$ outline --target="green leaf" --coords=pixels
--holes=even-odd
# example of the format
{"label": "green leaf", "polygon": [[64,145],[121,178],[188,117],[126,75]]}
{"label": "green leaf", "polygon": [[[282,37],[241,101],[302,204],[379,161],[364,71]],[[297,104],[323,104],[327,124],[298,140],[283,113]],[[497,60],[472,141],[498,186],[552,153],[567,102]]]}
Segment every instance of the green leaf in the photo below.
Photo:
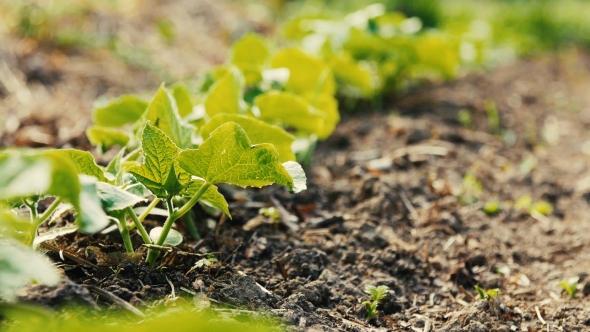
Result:
{"label": "green leaf", "polygon": [[193,107],[191,95],[190,93],[184,84],[176,84],[171,87],[171,91],[174,98],[176,102],[178,108],[178,112],[181,118],[185,117],[192,113]]}
{"label": "green leaf", "polygon": [[144,198],[135,195],[110,184],[102,182],[99,182],[96,184],[97,188],[97,192],[98,196],[101,200],[103,209],[107,211],[111,211],[122,210],[129,206],[133,206],[138,203],[145,200]]}
{"label": "green leaf", "polygon": [[534,211],[541,214],[546,216],[552,213],[553,211],[553,206],[549,203],[545,201],[540,201],[532,204],[530,208],[530,211]]}
{"label": "green leaf", "polygon": [[207,137],[217,128],[221,125],[228,122],[234,122],[240,125],[244,130],[253,144],[269,143],[273,144],[279,153],[280,159],[283,162],[296,159],[291,147],[295,137],[288,133],[283,129],[277,126],[273,125],[267,123],[245,115],[220,114],[212,118],[206,125],[201,128],[201,133],[202,137]]}
{"label": "green leaf", "polygon": [[260,187],[276,183],[286,186],[293,190],[295,186],[293,179],[280,162],[277,150],[270,144],[252,145],[244,130],[236,123],[230,122],[221,126],[211,133],[210,137],[202,143],[199,149],[188,149],[181,152],[177,159],[181,167],[192,175],[199,177],[211,184],[224,183],[232,184],[244,187],[249,186]]}
{"label": "green leaf", "polygon": [[289,173],[293,180],[293,186],[291,189],[291,193],[298,193],[302,191],[307,189],[306,182],[306,176],[303,169],[299,163],[293,161],[289,161],[284,163],[283,162],[283,166],[288,173]]}
{"label": "green leaf", "polygon": [[113,146],[126,146],[130,139],[129,135],[122,131],[121,130],[104,127],[95,126],[91,126],[87,129],[86,134],[91,144],[100,148],[103,152]]}
{"label": "green leaf", "polygon": [[226,72],[210,89],[204,103],[206,113],[211,117],[220,114],[234,114],[239,113],[241,109],[243,85],[244,85],[241,73],[235,67],[230,67]]}
{"label": "green leaf", "polygon": [[180,150],[164,132],[148,123],[146,123],[142,136],[142,152],[144,159],[143,164],[129,168],[127,171],[132,174],[155,195],[161,198],[171,197],[178,194],[181,189],[185,187],[189,180],[189,175],[181,171],[180,167],[175,167],[175,160],[178,156]]}
{"label": "green leaf", "polygon": [[328,138],[332,134],[340,120],[340,116],[338,108],[338,102],[332,95],[322,94],[308,93],[303,96],[314,108],[322,113],[325,118],[323,127],[321,132],[317,133],[318,138],[321,140]]}
{"label": "green leaf", "polygon": [[287,89],[297,94],[302,94],[308,92],[314,92],[333,95],[335,91],[335,82],[330,67],[321,60],[308,55],[295,48],[287,48],[278,53],[271,61],[271,68],[287,68],[291,71],[287,85]]}
{"label": "green leaf", "polygon": [[191,138],[194,131],[194,127],[182,120],[180,117],[175,99],[171,96],[162,84],[154,97],[148,106],[145,118],[148,121],[154,126],[164,132],[179,147],[184,148],[191,145]]}
{"label": "green leaf", "polygon": [[2,175],[0,178],[0,199],[8,199],[18,197],[26,197],[46,193],[51,184],[51,175],[53,167],[51,160],[38,156],[29,156],[21,155],[15,152],[6,152],[0,155],[0,170]]}
{"label": "green leaf", "polygon": [[96,163],[93,156],[90,152],[72,149],[68,149],[64,150],[53,150],[47,153],[55,154],[67,158],[73,162],[76,167],[79,174],[83,174],[96,177],[99,181],[108,182],[104,174],[104,172]]}
{"label": "green leaf", "polygon": [[32,281],[48,285],[56,285],[60,280],[59,274],[50,262],[43,256],[32,249],[16,241],[2,241],[0,244],[0,298],[6,301],[12,301],[15,299],[17,290]]}
{"label": "green leaf", "polygon": [[326,120],[326,115],[309,106],[305,99],[289,92],[269,92],[260,95],[255,99],[254,104],[260,109],[260,118],[264,120],[283,123],[292,126],[301,131],[318,135],[323,134],[325,130]]}
{"label": "green leaf", "polygon": [[10,237],[18,239],[20,241],[25,242],[27,239],[25,234],[28,234],[31,224],[30,220],[23,218],[18,215],[13,211],[4,208],[0,208],[0,227],[1,233],[3,237]]}
{"label": "green leaf", "polygon": [[361,63],[357,62],[350,56],[346,54],[333,58],[331,61],[331,65],[336,79],[339,81],[359,89],[363,97],[370,97],[375,91],[372,81],[371,73],[368,68],[363,67]]}
{"label": "green leaf", "polygon": [[133,123],[139,120],[146,110],[148,103],[133,95],[124,95],[102,107],[95,107],[93,114],[93,120],[96,125],[107,127],[121,127],[127,124]]}
{"label": "green leaf", "polygon": [[268,46],[266,41],[262,36],[250,33],[244,36],[235,43],[232,47],[232,52],[230,62],[240,69],[245,79],[246,86],[251,86],[262,80],[262,67],[267,61],[269,54]]}
{"label": "green leaf", "polygon": [[108,217],[103,210],[101,201],[97,192],[98,191],[97,186],[98,183],[94,177],[84,175],[80,175],[81,192],[80,193],[80,209],[78,209],[78,217],[77,221],[81,232],[92,234],[100,231],[107,227],[110,222]]}
{"label": "green leaf", "polygon": [[[224,197],[224,196],[219,193],[217,187],[212,184],[201,197],[200,200],[206,203],[219,209],[227,215],[231,220],[231,215],[229,211],[227,202]],[[187,196],[192,196],[206,183],[202,180],[194,179],[196,180],[192,180],[188,187],[186,188],[187,192]]]}
{"label": "green leaf", "polygon": [[126,151],[124,147],[119,150],[119,152],[113,158],[109,163],[106,168],[106,176],[113,179],[115,185],[119,185],[119,186],[124,184],[123,179],[123,170],[122,163],[123,157]]}
{"label": "green leaf", "polygon": [[78,230],[78,226],[66,226],[68,227],[63,227],[59,228],[43,233],[36,237],[35,238],[33,243],[33,247],[36,248],[43,242],[44,242],[55,239],[55,238],[75,232]]}
{"label": "green leaf", "polygon": [[[164,245],[176,246],[183,242],[183,236],[177,231],[171,228],[163,244]],[[162,232],[163,228],[164,227],[155,227],[150,231],[149,235],[152,240],[152,241],[157,242]]]}

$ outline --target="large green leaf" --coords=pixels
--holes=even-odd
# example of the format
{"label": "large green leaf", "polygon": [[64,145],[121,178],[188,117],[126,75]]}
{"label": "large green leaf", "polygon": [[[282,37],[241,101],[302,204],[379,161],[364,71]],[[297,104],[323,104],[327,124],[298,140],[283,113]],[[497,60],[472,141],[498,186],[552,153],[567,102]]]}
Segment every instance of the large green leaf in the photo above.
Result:
{"label": "large green leaf", "polygon": [[122,210],[130,206],[133,206],[138,203],[145,200],[144,198],[133,194],[126,191],[110,184],[102,182],[98,182],[96,185],[97,189],[97,193],[102,203],[103,209],[107,211],[113,211]]}
{"label": "large green leaf", "polygon": [[142,152],[144,159],[143,164],[129,168],[127,171],[132,174],[155,195],[161,198],[171,197],[178,194],[189,182],[190,176],[177,167],[177,162],[174,160],[178,157],[180,150],[168,136],[161,130],[153,126],[149,123],[146,123],[142,135]]}
{"label": "large green leaf", "polygon": [[63,150],[53,150],[47,153],[58,155],[70,159],[76,167],[79,174],[83,174],[92,176],[96,177],[99,181],[108,182],[104,174],[104,172],[96,163],[93,156],[90,152],[72,149],[67,149]]}
{"label": "large green leaf", "polygon": [[32,281],[39,283],[50,285],[54,285],[58,283],[59,279],[59,274],[50,262],[43,256],[25,245],[15,241],[0,241],[0,298],[6,301],[12,301],[15,299],[17,290]]}
{"label": "large green leaf", "polygon": [[246,86],[250,86],[256,84],[262,79],[262,67],[268,59],[269,51],[267,43],[265,39],[259,35],[248,33],[240,39],[232,46],[232,50],[230,62],[240,69],[244,77]]}
{"label": "large green leaf", "polygon": [[[200,200],[223,211],[225,214],[231,218],[231,213],[230,215],[227,202],[224,197],[224,196],[219,193],[217,187],[212,184],[205,192],[201,197]],[[206,183],[202,180],[196,179],[191,181],[189,185],[186,189],[188,196],[192,196]]]}
{"label": "large green leaf", "polygon": [[171,91],[177,105],[179,115],[183,118],[187,116],[192,113],[193,106],[192,101],[191,95],[186,86],[183,84],[177,83],[179,84],[175,84],[171,87]]}
{"label": "large green leaf", "polygon": [[305,99],[292,93],[286,92],[268,92],[258,96],[253,102],[260,109],[260,118],[267,121],[277,122],[292,126],[301,131],[318,135],[319,136],[323,134],[325,130],[326,120],[326,115],[311,107]]}
{"label": "large green leaf", "polygon": [[314,108],[322,113],[325,117],[324,122],[324,126],[321,131],[317,133],[318,138],[321,140],[328,138],[332,133],[340,120],[340,116],[338,108],[338,101],[332,95],[322,94],[316,94],[310,92],[303,96],[310,104]]}
{"label": "large green leaf", "polygon": [[100,148],[103,152],[113,146],[126,146],[130,139],[128,134],[121,130],[105,127],[95,126],[91,126],[87,129],[86,134],[91,144]]}
{"label": "large green leaf", "polygon": [[210,89],[204,103],[206,112],[210,117],[220,114],[235,114],[240,112],[242,102],[243,78],[240,72],[234,67],[229,67],[225,73]]}
{"label": "large green leaf", "polygon": [[295,48],[287,48],[278,53],[271,61],[271,67],[276,68],[288,68],[290,71],[290,76],[287,84],[287,88],[297,94],[301,94],[312,91],[319,93],[323,93],[333,95],[335,91],[335,84],[332,72],[329,66],[321,60],[308,55]]}
{"label": "large green leaf", "polygon": [[244,130],[237,124],[232,121],[221,126],[211,133],[210,137],[202,143],[198,149],[188,149],[181,152],[177,159],[181,167],[190,174],[202,178],[209,184],[228,183],[244,187],[249,186],[260,187],[276,183],[286,186],[292,190],[296,189],[292,176],[287,171],[280,162],[277,150],[270,144],[252,145]]}
{"label": "large green leaf", "polygon": [[84,175],[80,175],[80,182],[81,186],[80,197],[80,207],[78,210],[78,215],[77,222],[81,232],[92,234],[100,231],[107,227],[110,222],[108,217],[103,210],[102,204],[98,194],[98,190],[97,185],[98,183],[94,177]]}
{"label": "large green leaf", "polygon": [[124,95],[104,106],[95,108],[93,114],[93,120],[96,125],[107,127],[121,127],[127,124],[131,124],[139,120],[146,110],[148,103],[133,95]]}
{"label": "large green leaf", "polygon": [[372,74],[368,67],[363,67],[362,63],[356,61],[349,55],[346,53],[336,57],[331,60],[331,65],[335,76],[337,80],[354,87],[360,90],[363,97],[370,97],[376,91],[372,79]]}
{"label": "large green leaf", "polygon": [[145,118],[148,121],[154,126],[162,131],[179,147],[184,148],[191,145],[191,136],[194,131],[194,127],[182,120],[179,114],[175,99],[171,96],[162,84],[154,97],[148,106]]}
{"label": "large green leaf", "polygon": [[291,147],[295,137],[279,127],[249,116],[233,114],[220,114],[212,118],[206,125],[201,128],[201,133],[202,137],[207,137],[217,128],[223,124],[229,122],[234,122],[240,125],[244,130],[253,144],[269,143],[273,144],[279,153],[280,159],[283,162],[296,159]]}

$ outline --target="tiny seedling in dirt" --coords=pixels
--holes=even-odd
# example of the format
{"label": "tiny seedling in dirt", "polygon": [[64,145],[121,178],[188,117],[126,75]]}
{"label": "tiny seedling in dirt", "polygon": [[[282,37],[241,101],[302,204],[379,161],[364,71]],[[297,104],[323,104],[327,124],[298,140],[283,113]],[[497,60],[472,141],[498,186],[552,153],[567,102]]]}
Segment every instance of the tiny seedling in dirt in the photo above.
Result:
{"label": "tiny seedling in dirt", "polygon": [[485,290],[481,287],[478,285],[476,285],[475,288],[477,292],[480,299],[480,300],[489,299],[487,300],[492,300],[494,299],[502,293],[499,289],[491,289]]}
{"label": "tiny seedling in dirt", "polygon": [[500,203],[497,201],[492,201],[488,202],[484,205],[483,210],[486,214],[490,216],[495,215],[499,213],[501,209],[500,207]]}
{"label": "tiny seedling in dirt", "polygon": [[572,298],[574,298],[577,292],[577,288],[579,279],[579,277],[574,277],[560,281],[558,285]]}
{"label": "tiny seedling in dirt", "polygon": [[382,285],[377,287],[372,285],[368,285],[365,289],[364,292],[370,295],[370,300],[362,303],[365,307],[367,314],[367,318],[370,319],[376,318],[377,312],[377,307],[382,299],[387,295],[390,291],[389,287]]}

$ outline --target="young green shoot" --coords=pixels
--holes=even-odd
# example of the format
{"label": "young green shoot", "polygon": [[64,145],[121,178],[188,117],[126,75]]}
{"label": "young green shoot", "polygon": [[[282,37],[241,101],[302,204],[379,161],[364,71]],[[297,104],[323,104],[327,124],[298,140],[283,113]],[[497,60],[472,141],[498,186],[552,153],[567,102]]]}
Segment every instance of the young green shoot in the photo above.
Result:
{"label": "young green shoot", "polygon": [[571,278],[565,279],[561,281],[560,281],[558,285],[572,298],[576,296],[578,285],[579,277],[573,277]]}
{"label": "young green shoot", "polygon": [[377,314],[377,308],[382,299],[386,297],[386,296],[390,291],[389,287],[382,285],[377,287],[373,285],[367,285],[364,291],[365,293],[369,294],[370,298],[369,301],[361,302],[365,307],[367,314],[367,318],[370,319],[376,318]]}

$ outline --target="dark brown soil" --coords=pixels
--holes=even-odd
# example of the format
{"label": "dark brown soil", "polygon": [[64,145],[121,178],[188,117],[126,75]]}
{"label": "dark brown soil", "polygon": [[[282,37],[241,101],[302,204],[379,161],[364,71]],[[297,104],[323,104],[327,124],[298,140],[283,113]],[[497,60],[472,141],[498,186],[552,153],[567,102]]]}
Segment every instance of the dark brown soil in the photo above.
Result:
{"label": "dark brown soil", "polygon": [[[398,331],[590,331],[590,258],[587,216],[590,212],[590,54],[574,50],[558,56],[526,59],[487,72],[467,74],[453,82],[423,84],[414,91],[388,99],[384,110],[362,109],[346,115],[334,134],[319,145],[308,171],[308,190],[294,197],[275,187],[258,190],[244,190],[231,187],[220,188],[230,203],[233,220],[211,216],[197,208],[201,240],[186,239],[180,247],[162,257],[154,270],[124,255],[117,232],[98,236],[69,235],[56,240],[56,248],[45,248],[68,278],[56,290],[38,286],[23,290],[21,299],[52,306],[74,299],[89,306],[107,306],[119,298],[147,313],[156,301],[208,303],[237,310],[266,311],[279,316],[294,329],[321,331],[367,331],[375,329]],[[513,201],[524,195],[551,203],[555,209],[549,216],[533,216],[505,205],[498,215],[488,217],[481,208],[488,201]],[[378,305],[378,318],[368,320],[362,302],[369,298],[363,291],[366,285],[386,285],[393,291]],[[511,130],[517,139],[511,142],[491,133],[485,111],[485,101],[495,101],[504,131]],[[483,190],[472,205],[461,204],[462,180],[469,171],[481,182]],[[260,207],[280,206],[295,217],[274,223],[257,215]],[[572,299],[557,285],[562,279],[580,277],[579,293]],[[493,301],[479,300],[473,286],[501,289],[502,294]],[[5,146],[31,128],[26,116],[17,130],[2,138]],[[220,262],[188,272],[206,253],[213,253]],[[457,120],[460,110],[468,111],[474,120],[470,128],[463,128]],[[52,119],[33,123],[42,128],[60,128]],[[534,156],[537,165],[527,173],[521,163]],[[84,148],[84,137],[67,141]],[[96,288],[110,292],[95,301]],[[148,220],[149,229],[163,220]],[[135,244],[139,247],[142,240],[134,234]],[[510,273],[495,274],[499,268]]]}

